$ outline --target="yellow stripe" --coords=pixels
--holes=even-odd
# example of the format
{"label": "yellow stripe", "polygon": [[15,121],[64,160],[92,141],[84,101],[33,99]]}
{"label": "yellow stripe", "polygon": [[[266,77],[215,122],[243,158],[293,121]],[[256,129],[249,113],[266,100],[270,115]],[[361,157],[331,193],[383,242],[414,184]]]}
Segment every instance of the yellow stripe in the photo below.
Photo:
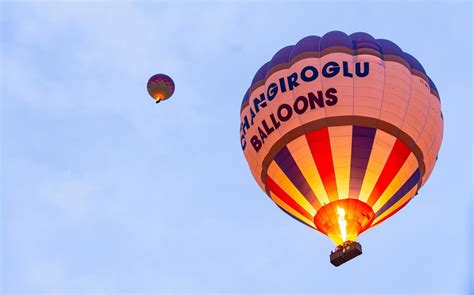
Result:
{"label": "yellow stripe", "polygon": [[390,214],[396,210],[408,200],[416,193],[417,187],[418,186],[415,186],[404,196],[392,206],[382,214],[374,220],[372,227],[377,225],[376,223],[383,219],[386,216]]}
{"label": "yellow stripe", "polygon": [[374,212],[377,212],[400,188],[410,177],[413,173],[418,167],[418,163],[415,156],[412,152],[408,158],[402,166],[391,182],[387,188],[382,194],[373,207]]}
{"label": "yellow stripe", "polygon": [[338,199],[344,199],[349,198],[349,187],[350,179],[351,159],[352,133],[352,126],[340,126],[336,127],[332,127],[328,128],[330,139],[331,150],[332,154],[335,173],[338,195]]}
{"label": "yellow stripe", "polygon": [[293,157],[298,167],[322,206],[330,202],[326,192],[319,173],[313,159],[312,154],[305,136],[303,135],[294,140],[287,145],[289,151]]}
{"label": "yellow stripe", "polygon": [[315,228],[315,226],[313,222],[309,220],[298,212],[293,209],[280,199],[272,192],[270,192],[270,196],[272,200],[290,214],[296,218],[300,220],[306,224],[314,228]]}
{"label": "yellow stripe", "polygon": [[286,175],[280,168],[273,160],[268,169],[268,174],[274,181],[276,183],[297,203],[304,209],[309,213],[314,216],[316,212],[316,210],[293,184]]}
{"label": "yellow stripe", "polygon": [[367,167],[366,173],[362,183],[359,199],[363,202],[367,202],[368,199],[382,171],[389,156],[396,139],[395,137],[381,130],[377,130],[374,140],[373,147],[371,152],[369,161]]}

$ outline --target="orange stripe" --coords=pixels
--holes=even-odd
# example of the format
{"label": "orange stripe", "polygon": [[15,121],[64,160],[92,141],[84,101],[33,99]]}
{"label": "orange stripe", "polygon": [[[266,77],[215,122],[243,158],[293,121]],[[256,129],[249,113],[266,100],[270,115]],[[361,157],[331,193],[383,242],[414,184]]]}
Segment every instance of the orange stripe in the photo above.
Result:
{"label": "orange stripe", "polygon": [[316,195],[319,201],[319,203],[324,205],[330,202],[329,201],[325,189],[318,171],[316,166],[313,160],[309,146],[305,136],[303,135],[294,140],[290,142],[287,146],[289,150],[294,156],[295,161],[302,173],[307,180],[313,191]]}
{"label": "orange stripe", "polygon": [[281,200],[293,209],[305,217],[310,220],[313,220],[313,216],[305,210],[293,199],[276,183],[275,183],[271,177],[267,177],[266,182],[267,185],[271,192],[272,192]]}
{"label": "orange stripe", "polygon": [[401,168],[411,152],[407,145],[398,138],[395,143],[384,167],[375,185],[367,202],[372,207],[378,199],[386,189]]}
{"label": "orange stripe", "polygon": [[315,226],[313,221],[306,218],[294,210],[285,203],[280,199],[272,192],[270,192],[270,196],[271,198],[281,210],[287,214],[294,219],[312,228],[317,229]]}

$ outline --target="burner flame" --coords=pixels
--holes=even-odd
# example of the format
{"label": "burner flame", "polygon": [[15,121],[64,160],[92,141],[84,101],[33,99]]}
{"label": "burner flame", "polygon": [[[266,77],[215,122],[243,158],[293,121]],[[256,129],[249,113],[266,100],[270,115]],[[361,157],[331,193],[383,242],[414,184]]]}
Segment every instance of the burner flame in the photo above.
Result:
{"label": "burner flame", "polygon": [[339,226],[342,240],[342,242],[345,242],[347,238],[347,234],[346,230],[347,222],[345,219],[345,216],[346,214],[344,209],[340,207],[337,207],[337,211],[338,219]]}

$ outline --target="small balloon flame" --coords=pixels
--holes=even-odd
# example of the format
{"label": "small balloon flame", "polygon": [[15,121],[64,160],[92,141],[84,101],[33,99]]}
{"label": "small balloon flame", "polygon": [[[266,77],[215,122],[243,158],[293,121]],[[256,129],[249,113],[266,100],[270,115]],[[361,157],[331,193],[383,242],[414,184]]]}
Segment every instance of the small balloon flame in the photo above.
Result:
{"label": "small balloon flame", "polygon": [[156,92],[153,96],[155,100],[162,100],[164,98],[164,94],[161,92]]}
{"label": "small balloon flame", "polygon": [[345,219],[345,211],[343,208],[339,207],[337,207],[337,211],[338,219],[339,226],[342,240],[342,242],[345,242],[347,237],[347,233],[346,230],[347,222]]}

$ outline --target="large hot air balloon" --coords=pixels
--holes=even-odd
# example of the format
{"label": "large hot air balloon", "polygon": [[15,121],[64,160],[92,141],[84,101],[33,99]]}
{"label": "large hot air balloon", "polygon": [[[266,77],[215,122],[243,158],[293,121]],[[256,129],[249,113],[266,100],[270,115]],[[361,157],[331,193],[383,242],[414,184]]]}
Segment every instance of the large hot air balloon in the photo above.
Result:
{"label": "large hot air balloon", "polygon": [[147,88],[148,92],[153,99],[158,103],[171,97],[175,89],[175,85],[172,79],[168,76],[164,74],[156,74],[149,79],[147,84]]}
{"label": "large hot air balloon", "polygon": [[247,162],[256,181],[277,206],[294,218],[326,235],[338,246],[329,258],[336,266],[362,253],[360,244],[356,242],[358,235],[389,218],[409,202],[428,179],[436,162],[443,134],[443,119],[438,91],[418,61],[389,40],[377,39],[366,33],[346,34],[337,30],[322,36],[307,36],[295,45],[284,47],[257,71],[244,97],[241,108],[240,141]]}

